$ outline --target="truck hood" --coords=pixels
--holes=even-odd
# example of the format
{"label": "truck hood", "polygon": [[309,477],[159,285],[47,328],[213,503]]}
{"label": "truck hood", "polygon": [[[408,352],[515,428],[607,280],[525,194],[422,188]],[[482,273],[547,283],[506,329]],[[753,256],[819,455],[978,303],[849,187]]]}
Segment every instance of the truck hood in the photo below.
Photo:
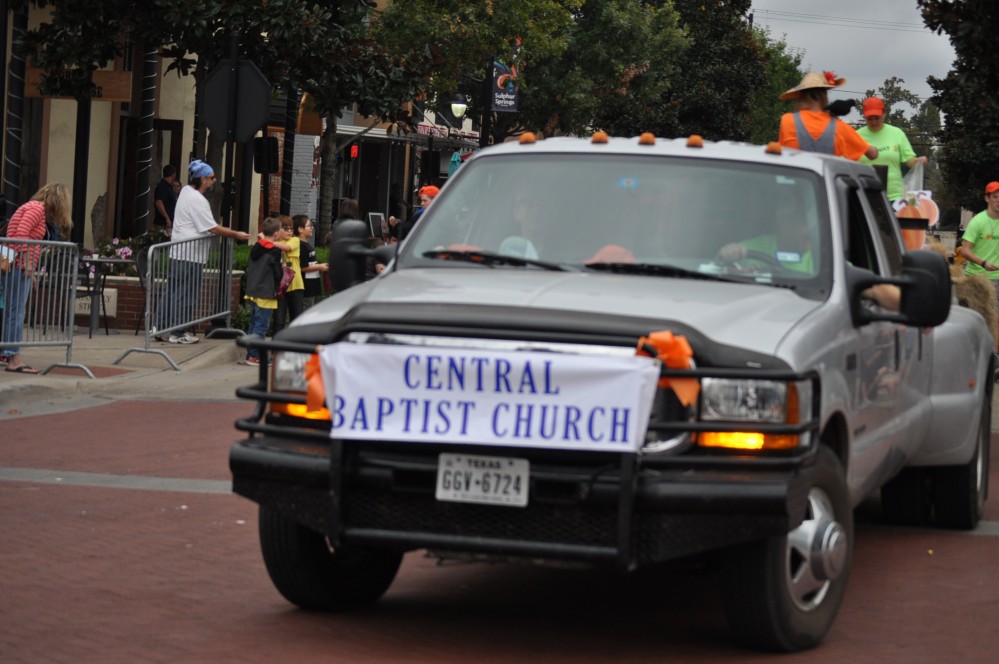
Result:
{"label": "truck hood", "polygon": [[772,355],[789,329],[820,304],[784,288],[703,280],[581,272],[548,272],[532,269],[442,267],[438,268],[414,268],[390,272],[326,299],[297,318],[293,326],[334,322],[361,303],[388,303],[496,306],[522,308],[526,317],[547,310],[556,310],[681,322],[696,329],[718,343]]}

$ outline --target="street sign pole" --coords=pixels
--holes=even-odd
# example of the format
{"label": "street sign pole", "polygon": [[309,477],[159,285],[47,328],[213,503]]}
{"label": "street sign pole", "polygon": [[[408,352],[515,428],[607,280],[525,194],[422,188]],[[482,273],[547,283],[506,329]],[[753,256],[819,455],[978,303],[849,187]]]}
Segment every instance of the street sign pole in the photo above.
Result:
{"label": "street sign pole", "polygon": [[236,123],[236,116],[239,82],[239,69],[240,65],[239,54],[240,21],[239,17],[233,17],[231,24],[229,61],[230,68],[229,77],[225,135],[226,151],[224,171],[224,194],[222,206],[222,213],[223,225],[233,227],[231,216],[235,198],[235,183],[233,179]]}
{"label": "street sign pole", "polygon": [[[234,171],[236,144],[249,142],[266,122],[271,85],[252,61],[239,59],[240,22],[234,19],[231,24],[230,59],[219,62],[206,77],[204,88],[205,99],[204,116],[205,124],[214,134],[224,136],[226,151],[223,173],[223,200],[221,213],[223,226],[249,232],[249,205],[247,200],[239,206],[239,219],[234,221],[232,215],[236,200],[236,181]],[[240,176],[244,188],[248,187],[250,177],[244,168]],[[220,292],[218,296],[228,302],[229,294]],[[228,256],[223,256],[226,265],[230,262]]]}
{"label": "street sign pole", "polygon": [[[205,123],[214,134],[223,136],[226,144],[226,157],[222,171],[222,183],[224,194],[222,212],[223,224],[248,232],[249,216],[248,206],[239,205],[240,215],[239,223],[230,223],[232,210],[236,207],[236,181],[233,176],[235,168],[235,144],[250,142],[262,126],[266,124],[269,109],[268,105],[271,89],[270,84],[253,62],[235,57],[220,62],[209,72],[205,82],[205,104],[204,115]],[[238,54],[239,29],[234,27],[232,52]]]}

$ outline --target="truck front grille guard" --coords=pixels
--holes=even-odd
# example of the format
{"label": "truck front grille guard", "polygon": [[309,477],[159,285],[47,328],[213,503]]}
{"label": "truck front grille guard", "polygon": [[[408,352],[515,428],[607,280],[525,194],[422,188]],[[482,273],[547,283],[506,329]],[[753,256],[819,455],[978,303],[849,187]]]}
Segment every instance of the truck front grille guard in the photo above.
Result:
{"label": "truck front grille guard", "polygon": [[[237,340],[237,344],[244,347],[253,347],[262,351],[257,383],[251,386],[237,389],[236,393],[238,397],[257,401],[258,406],[252,417],[237,420],[237,429],[251,433],[288,435],[308,440],[328,440],[328,431],[321,429],[308,429],[300,434],[293,428],[262,424],[268,401],[303,405],[307,402],[305,395],[271,391],[268,386],[269,357],[271,352],[283,351],[314,354],[318,347],[309,344],[251,337],[244,337]],[[766,434],[801,434],[816,431],[819,426],[819,416],[821,399],[818,373],[814,371],[799,373],[783,370],[725,368],[671,369],[663,365],[660,374],[663,378],[722,378],[785,381],[809,381],[812,385],[811,417],[797,424],[752,423],[753,429]],[[745,429],[746,423],[680,421],[659,419],[650,421],[648,429],[658,432],[666,432],[739,431]]]}
{"label": "truck front grille guard", "polygon": [[[327,427],[288,426],[264,421],[268,402],[306,404],[306,395],[273,391],[269,389],[268,375],[271,352],[282,351],[312,354],[317,351],[317,345],[253,337],[243,337],[237,340],[238,346],[259,348],[261,361],[257,384],[236,390],[237,397],[255,400],[258,404],[252,417],[237,419],[236,428],[253,435],[265,435],[330,444],[331,460],[330,493],[339,524],[340,500],[343,482],[342,472],[336,472],[343,467],[343,441],[330,437]],[[819,425],[820,386],[817,372],[797,373],[783,370],[698,368],[694,369],[670,369],[662,365],[661,377],[692,378],[748,378],[783,381],[809,381],[812,385],[811,418],[796,424],[776,424],[754,423],[752,428],[763,433],[782,434],[800,434],[816,431]],[[613,556],[620,568],[629,569],[637,565],[633,528],[638,471],[638,453],[618,454],[620,479],[617,507],[617,546]],[[745,429],[745,424],[733,423],[654,420],[649,423],[649,429],[665,433],[709,431],[737,431]],[[657,457],[656,462],[665,465],[677,464],[714,466],[745,465],[745,458],[730,458],[714,455],[702,457],[685,454],[674,457]],[[806,449],[776,457],[759,457],[753,460],[757,465],[787,468],[797,465],[813,454],[816,445]]]}

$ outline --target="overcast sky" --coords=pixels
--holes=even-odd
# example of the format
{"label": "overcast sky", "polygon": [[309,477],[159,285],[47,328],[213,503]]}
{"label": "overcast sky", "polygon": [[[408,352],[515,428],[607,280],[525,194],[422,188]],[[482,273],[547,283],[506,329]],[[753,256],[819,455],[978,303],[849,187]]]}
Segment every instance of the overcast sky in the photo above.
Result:
{"label": "overcast sky", "polygon": [[802,66],[805,71],[833,70],[839,76],[847,79],[847,83],[832,94],[830,98],[861,97],[867,89],[878,89],[888,77],[897,76],[905,80],[904,87],[924,99],[933,93],[926,81],[928,76],[945,77],[954,60],[954,52],[946,35],[937,35],[925,27],[915,0],[837,0],[833,2],[821,2],[817,0],[753,0],[754,25],[768,30],[774,39],[784,38],[789,47],[802,53]]}

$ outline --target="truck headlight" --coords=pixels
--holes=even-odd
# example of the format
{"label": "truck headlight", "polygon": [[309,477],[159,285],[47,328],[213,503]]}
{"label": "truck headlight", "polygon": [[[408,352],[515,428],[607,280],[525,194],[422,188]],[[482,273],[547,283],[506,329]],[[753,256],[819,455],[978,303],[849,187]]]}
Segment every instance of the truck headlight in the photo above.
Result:
{"label": "truck headlight", "polygon": [[781,381],[709,378],[704,378],[702,382],[702,404],[701,419],[708,421],[739,421],[780,423],[786,421],[787,383]]}
{"label": "truck headlight", "polygon": [[791,449],[809,445],[811,434],[777,434],[754,431],[753,423],[782,424],[797,424],[811,418],[812,396],[812,383],[808,381],[793,381],[711,378],[704,378],[702,382],[700,420],[706,422],[746,423],[745,431],[702,432],[697,435],[697,445],[705,447],[751,450]]}
{"label": "truck headlight", "polygon": [[[279,392],[305,394],[309,391],[306,366],[310,359],[316,356],[307,353],[289,352],[275,352],[272,369],[271,385],[272,391]],[[327,408],[321,407],[315,410],[310,410],[306,404],[290,403],[282,401],[271,401],[270,406],[270,412],[313,420],[330,420],[330,414]]]}
{"label": "truck headlight", "polygon": [[305,368],[310,355],[305,353],[288,352],[282,351],[274,354],[272,381],[274,390],[286,392],[306,392],[307,388]]}

